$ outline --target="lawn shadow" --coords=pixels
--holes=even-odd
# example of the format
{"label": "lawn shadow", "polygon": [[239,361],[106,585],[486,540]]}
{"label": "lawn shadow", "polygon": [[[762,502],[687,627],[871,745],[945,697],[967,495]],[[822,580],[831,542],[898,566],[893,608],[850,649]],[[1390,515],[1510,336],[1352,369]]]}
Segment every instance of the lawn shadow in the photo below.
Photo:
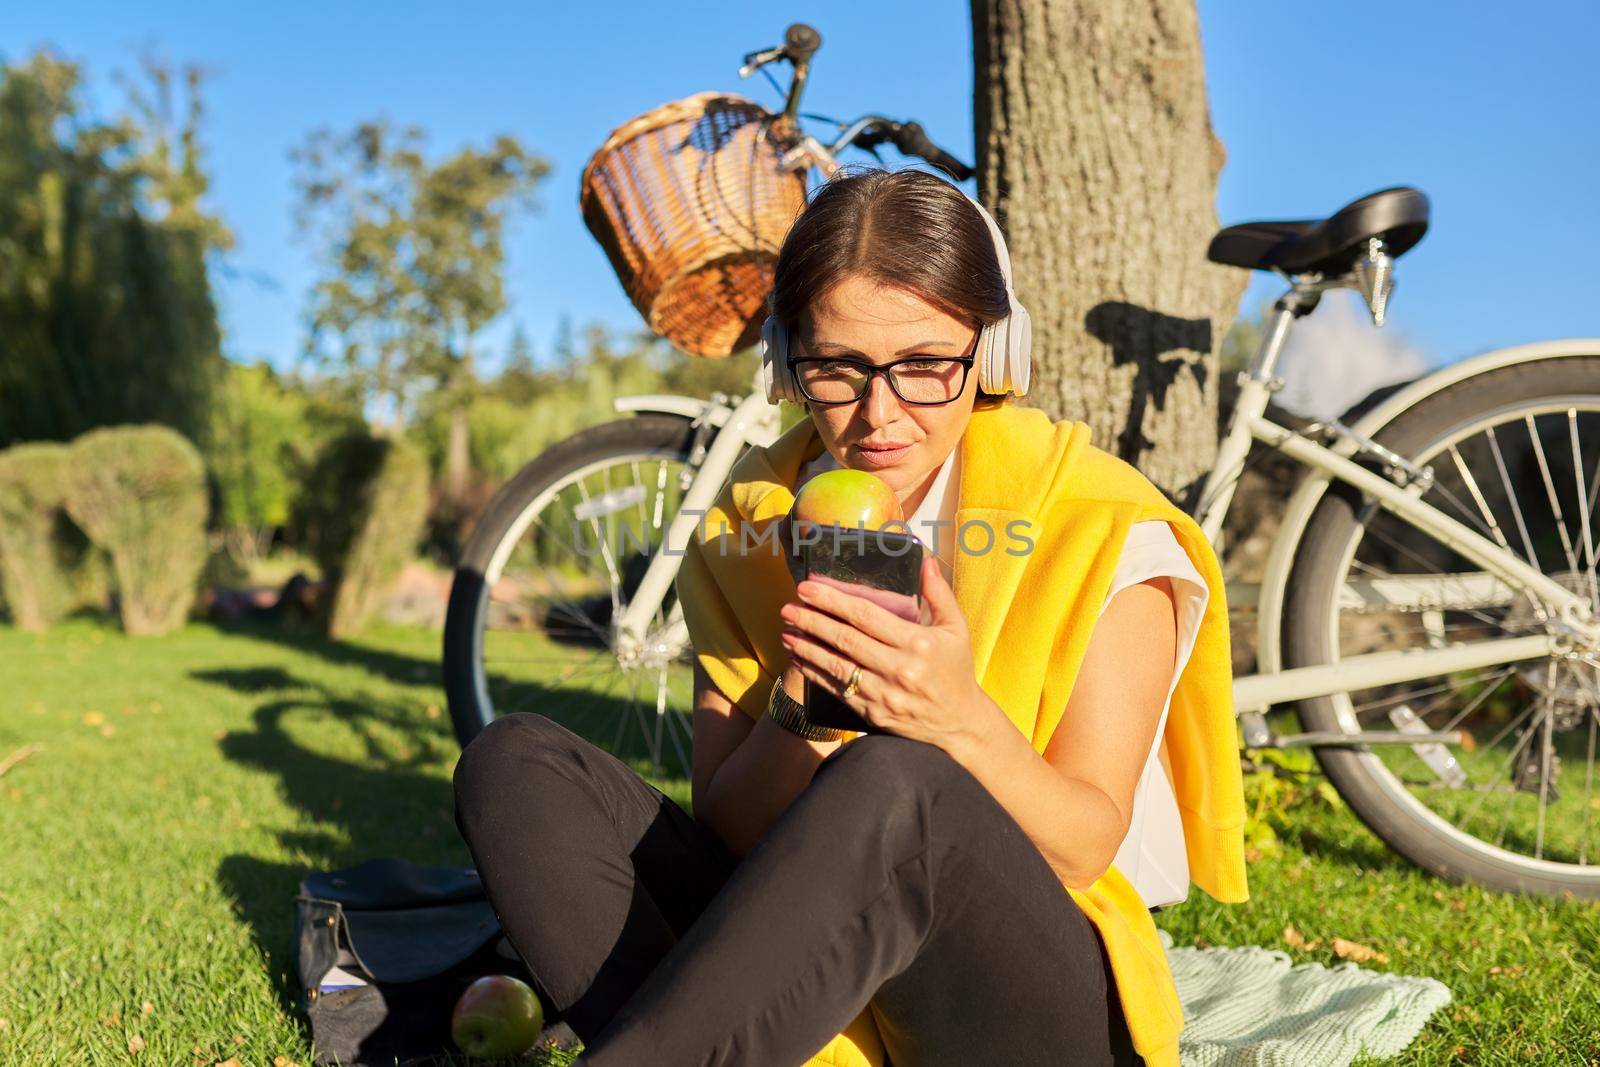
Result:
{"label": "lawn shadow", "polygon": [[[561,687],[496,675],[490,679],[492,701],[499,715],[520,711],[538,711],[645,773],[649,766],[655,710],[652,696],[643,704],[624,700],[609,689],[586,689],[577,684],[588,678],[614,688],[619,670],[609,649],[576,644],[569,646],[573,659]],[[210,625],[224,634],[273,643],[332,665],[360,669],[382,679],[404,686],[443,686],[443,668],[440,661],[358,645],[330,638],[305,622],[286,620],[211,620]],[[201,677],[249,694],[274,687],[281,679],[252,679],[248,671],[217,671]],[[659,740],[665,772],[682,763],[682,777],[687,777],[688,740],[680,738],[682,757],[663,731]]]}
{"label": "lawn shadow", "polygon": [[[255,702],[247,727],[231,730],[219,743],[225,759],[277,775],[284,800],[301,816],[276,834],[279,847],[270,854],[234,853],[218,863],[217,877],[234,910],[268,960],[268,979],[282,1011],[311,1043],[310,1025],[300,1009],[301,988],[294,967],[293,934],[296,892],[309,874],[353,865],[372,858],[394,857],[425,865],[472,866],[473,860],[455,824],[453,784],[444,769],[459,750],[446,720],[428,717],[417,704],[390,698],[350,699],[344,686],[334,688],[272,666],[194,671],[190,677],[231,690]],[[599,694],[552,690],[532,684],[522,688],[525,698],[553,706],[555,722],[573,719],[573,703],[609,708],[612,715],[621,714],[627,705]],[[398,1039],[382,1026],[363,1039],[363,1048]],[[375,656],[384,667],[406,669],[407,656]],[[603,748],[606,742],[590,733],[581,735]],[[368,660],[357,648],[347,662]],[[548,1012],[547,1021],[559,1021],[559,1012]]]}
{"label": "lawn shadow", "polygon": [[308,623],[288,619],[276,620],[233,620],[211,619],[208,624],[222,633],[272,643],[337,666],[355,667],[401,685],[439,684],[441,680],[441,661],[376,649],[331,638]]}
{"label": "lawn shadow", "polygon": [[[219,744],[225,759],[278,775],[284,800],[303,815],[299,824],[278,834],[281,851],[303,857],[303,863],[286,863],[251,854],[228,855],[219,865],[218,879],[261,948],[278,962],[270,976],[286,1012],[295,1007],[299,991],[292,970],[293,901],[301,880],[313,871],[347,866],[375,856],[398,856],[423,864],[470,865],[471,859],[454,826],[451,783],[434,768],[453,742],[414,711],[388,701],[351,701],[277,667],[196,671],[195,678],[265,700],[251,712],[249,727],[230,731]],[[360,759],[339,759],[296,740],[316,731],[319,721],[325,729],[357,733],[365,753]]]}
{"label": "lawn shadow", "polygon": [[[294,863],[246,853],[230,855],[219,864],[218,878],[261,949],[280,962],[270,970],[275,990],[286,1011],[294,1010],[299,992],[292,969],[293,901],[301,881],[311,872],[349,866],[371,858],[396,856],[419,864],[469,866],[473,862],[455,824],[452,781],[439,769],[459,751],[446,721],[426,718],[416,706],[378,698],[357,700],[276,666],[195,671],[191,677],[258,700],[246,728],[232,729],[219,744],[225,759],[277,775],[284,800],[302,815],[296,825],[277,834],[281,851],[302,858]],[[606,741],[574,726],[573,694],[529,684],[525,697],[553,708],[550,716],[604,749]],[[612,716],[621,714],[628,705],[596,694],[582,694],[579,702],[592,709],[609,703]],[[362,754],[342,759],[327,752],[355,737]],[[409,657],[374,654],[391,669]],[[644,762],[642,740],[632,758]],[[325,733],[329,744],[306,743]]]}
{"label": "lawn shadow", "polygon": [[[1358,873],[1363,870],[1405,872],[1421,870],[1390,848],[1351,812],[1346,811],[1336,814],[1331,813],[1315,821],[1297,826],[1287,836],[1294,845],[1308,855],[1351,867]],[[1347,821],[1348,825],[1334,825]]]}

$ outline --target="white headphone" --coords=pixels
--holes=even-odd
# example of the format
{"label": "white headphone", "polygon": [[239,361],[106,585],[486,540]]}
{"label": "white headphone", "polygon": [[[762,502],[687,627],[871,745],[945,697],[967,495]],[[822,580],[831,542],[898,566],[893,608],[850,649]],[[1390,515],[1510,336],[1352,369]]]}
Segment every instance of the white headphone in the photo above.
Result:
{"label": "white headphone", "polygon": [[[980,390],[992,394],[1014,393],[1020,396],[1027,393],[1030,378],[1031,318],[1016,296],[1008,248],[996,222],[980,203],[969,197],[991,232],[1004,281],[1009,307],[1008,315],[996,322],[981,328],[978,344],[981,351],[978,363]],[[788,330],[770,314],[763,324],[760,346],[763,364],[763,377],[769,402],[775,404],[783,399],[800,405],[806,402],[789,364],[791,342]]]}

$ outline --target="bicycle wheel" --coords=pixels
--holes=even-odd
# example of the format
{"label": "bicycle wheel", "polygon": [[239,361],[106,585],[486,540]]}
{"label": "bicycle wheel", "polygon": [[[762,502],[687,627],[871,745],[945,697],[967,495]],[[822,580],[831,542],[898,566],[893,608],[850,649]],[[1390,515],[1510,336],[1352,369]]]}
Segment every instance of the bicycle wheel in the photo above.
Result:
{"label": "bicycle wheel", "polygon": [[[616,651],[613,621],[626,608],[680,503],[692,474],[688,465],[693,433],[688,418],[648,412],[586,429],[543,452],[500,490],[473,531],[453,578],[444,634],[444,683],[456,736],[464,747],[496,715],[529,710],[540,712],[624,758],[649,756],[651,773],[688,777],[692,736],[692,662],[686,641],[676,648],[663,635],[677,608],[672,588],[650,624],[645,655],[625,664]],[[676,759],[663,761],[664,740]]]}
{"label": "bicycle wheel", "polygon": [[[1315,754],[1328,777],[1362,821],[1397,852],[1442,877],[1517,893],[1600,897],[1600,797],[1596,783],[1596,731],[1600,721],[1600,658],[1581,648],[1578,657],[1551,656],[1299,701],[1301,724],[1309,730],[1465,731],[1472,745],[1404,744],[1316,748]],[[1596,575],[1597,495],[1600,491],[1600,354],[1506,366],[1449,386],[1398,416],[1374,438],[1418,465],[1431,465],[1436,480],[1422,498],[1600,606]],[[1428,647],[1548,632],[1537,604],[1345,484],[1335,482],[1312,513],[1290,574],[1283,623],[1287,666],[1326,665],[1361,653]]]}

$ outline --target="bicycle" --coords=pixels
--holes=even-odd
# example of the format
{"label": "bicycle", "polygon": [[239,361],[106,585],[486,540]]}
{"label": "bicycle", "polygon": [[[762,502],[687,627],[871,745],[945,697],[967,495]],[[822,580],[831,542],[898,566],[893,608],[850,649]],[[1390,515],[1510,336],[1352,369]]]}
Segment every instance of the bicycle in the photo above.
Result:
{"label": "bicycle", "polygon": [[[1600,340],[1551,341],[1487,353],[1438,369],[1346,414],[1291,430],[1266,417],[1270,395],[1284,384],[1273,372],[1293,325],[1335,288],[1359,291],[1376,325],[1384,324],[1397,260],[1426,233],[1429,202],[1419,191],[1399,186],[1363,197],[1324,219],[1248,223],[1221,230],[1207,254],[1218,263],[1273,272],[1288,283],[1248,369],[1194,513],[1221,556],[1223,524],[1253,442],[1279,451],[1304,468],[1257,584],[1230,584],[1228,601],[1256,601],[1258,671],[1234,679],[1244,749],[1310,748],[1330,781],[1366,826],[1400,854],[1441,877],[1514,892],[1600,898],[1600,865],[1590,862],[1589,824],[1600,819],[1593,777],[1600,712],[1600,583],[1596,576],[1596,498],[1600,493]],[[773,442],[781,428],[778,408],[767,403],[759,369],[749,393],[703,399],[666,395],[619,397],[614,408],[630,416],[590,428],[546,450],[503,487],[470,537],[452,586],[444,643],[445,682],[454,726],[463,745],[494,717],[537,696],[562,715],[613,714],[616,752],[631,712],[659,775],[665,735],[686,775],[691,653],[672,585],[681,548],[744,449]],[[973,172],[912,123],[867,114],[826,144],[795,126],[785,163],[831,175],[843,148],[892,145],[963,180]],[[794,120],[819,36],[807,26],[791,26],[784,45],[747,55],[742,75],[783,59],[793,70],[783,115]],[[534,572],[510,604],[495,603],[513,560]],[[1294,708],[1303,732],[1279,735],[1266,720],[1270,708]],[[595,536],[592,555],[569,547],[565,523]],[[1583,760],[1582,798],[1560,771]],[[622,709],[608,702],[618,677],[633,688]],[[578,662],[558,646],[577,642],[589,650]],[[598,572],[579,585],[580,563]]]}

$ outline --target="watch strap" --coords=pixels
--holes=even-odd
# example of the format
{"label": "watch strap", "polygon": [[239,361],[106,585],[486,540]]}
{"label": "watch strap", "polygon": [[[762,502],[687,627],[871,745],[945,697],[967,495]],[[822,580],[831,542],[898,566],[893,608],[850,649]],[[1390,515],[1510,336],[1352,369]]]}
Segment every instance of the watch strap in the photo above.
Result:
{"label": "watch strap", "polygon": [[785,729],[807,740],[814,741],[832,741],[842,739],[848,731],[813,724],[805,716],[804,706],[788,694],[780,677],[774,684],[768,703],[768,715]]}

